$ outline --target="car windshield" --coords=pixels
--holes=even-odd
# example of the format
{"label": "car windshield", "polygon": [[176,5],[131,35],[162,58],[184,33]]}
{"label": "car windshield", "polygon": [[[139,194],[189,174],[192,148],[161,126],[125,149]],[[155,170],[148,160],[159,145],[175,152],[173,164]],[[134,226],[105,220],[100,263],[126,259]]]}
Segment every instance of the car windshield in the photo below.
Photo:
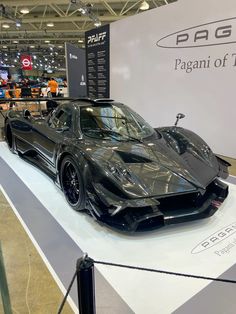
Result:
{"label": "car windshield", "polygon": [[129,108],[123,105],[122,106],[112,105],[99,105],[94,106],[90,106],[82,107],[80,111],[80,123],[81,131],[87,136],[99,139],[114,139],[118,141],[125,141],[130,140],[137,141],[141,142],[143,139],[153,135],[155,132],[153,128],[142,118],[136,113]]}

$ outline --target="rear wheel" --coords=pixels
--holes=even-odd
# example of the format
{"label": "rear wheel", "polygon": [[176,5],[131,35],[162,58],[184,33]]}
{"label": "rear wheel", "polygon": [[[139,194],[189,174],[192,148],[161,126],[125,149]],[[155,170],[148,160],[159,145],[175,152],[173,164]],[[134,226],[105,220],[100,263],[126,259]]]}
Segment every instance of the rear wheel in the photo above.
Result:
{"label": "rear wheel", "polygon": [[13,151],[13,137],[11,127],[9,123],[7,123],[5,127],[5,135],[6,141],[10,150]]}
{"label": "rear wheel", "polygon": [[78,210],[82,210],[84,209],[85,201],[85,192],[84,185],[81,174],[77,165],[73,158],[69,156],[68,156],[63,159],[60,170],[60,176],[61,186],[67,201],[73,209]]}

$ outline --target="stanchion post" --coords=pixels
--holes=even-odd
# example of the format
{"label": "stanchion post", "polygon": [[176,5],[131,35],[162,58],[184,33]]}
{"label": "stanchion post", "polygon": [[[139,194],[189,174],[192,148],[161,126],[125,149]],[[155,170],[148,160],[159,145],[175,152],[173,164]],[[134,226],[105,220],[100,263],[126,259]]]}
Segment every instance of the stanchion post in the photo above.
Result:
{"label": "stanchion post", "polygon": [[78,295],[79,313],[82,314],[96,314],[95,295],[94,265],[94,261],[86,255],[85,256],[79,259],[78,259],[76,267],[77,269],[77,287]]}

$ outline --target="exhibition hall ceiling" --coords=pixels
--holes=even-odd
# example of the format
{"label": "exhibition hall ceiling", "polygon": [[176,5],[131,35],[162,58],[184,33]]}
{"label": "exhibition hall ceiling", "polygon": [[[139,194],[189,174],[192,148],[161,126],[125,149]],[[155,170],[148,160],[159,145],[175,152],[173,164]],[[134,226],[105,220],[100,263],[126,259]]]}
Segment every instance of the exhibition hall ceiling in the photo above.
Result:
{"label": "exhibition hall ceiling", "polygon": [[54,57],[53,62],[64,66],[64,43],[69,42],[83,48],[85,47],[84,38],[85,32],[101,25],[105,25],[118,20],[137,14],[142,14],[146,8],[150,10],[177,1],[175,0],[154,0],[150,1],[124,0],[119,1],[115,0],[106,0],[102,1],[96,0],[85,1],[73,0],[0,0],[0,54],[1,64],[11,66],[18,63],[20,53],[24,52],[28,52],[34,55],[37,60],[44,58],[48,59]]}
{"label": "exhibition hall ceiling", "polygon": [[[95,28],[94,23],[104,25],[124,18],[136,14],[144,12],[140,8],[143,1],[125,0],[121,1],[113,0],[107,0],[103,1],[95,0],[88,1],[68,0],[8,0],[0,1],[0,27],[1,45],[6,45],[9,47],[16,47],[24,48],[30,46],[45,46],[49,43],[56,45],[63,45],[65,41],[83,45],[84,35],[85,31]],[[153,1],[144,1],[149,4],[149,10],[176,1],[174,0],[151,0]],[[23,13],[28,11],[30,13]]]}

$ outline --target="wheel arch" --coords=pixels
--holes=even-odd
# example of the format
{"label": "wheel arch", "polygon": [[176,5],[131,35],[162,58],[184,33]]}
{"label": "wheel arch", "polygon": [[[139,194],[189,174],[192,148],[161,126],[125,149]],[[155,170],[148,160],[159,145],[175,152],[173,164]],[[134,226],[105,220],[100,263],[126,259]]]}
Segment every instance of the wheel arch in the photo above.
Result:
{"label": "wheel arch", "polygon": [[[82,177],[85,185],[86,185],[88,180],[87,181],[88,175],[87,177],[88,171],[88,167],[86,167],[84,166],[88,163],[87,162],[83,155],[79,152],[75,152],[68,150],[64,150],[59,156],[56,162],[56,170],[58,174],[60,173],[60,169],[63,161],[66,157],[71,157],[77,164],[81,172]],[[58,180],[61,185],[60,178],[60,174]]]}
{"label": "wheel arch", "polygon": [[63,160],[66,156],[70,156],[72,159],[73,157],[72,153],[68,152],[63,152],[59,157],[57,161],[57,165],[56,165],[58,173],[60,170],[60,168]]}

